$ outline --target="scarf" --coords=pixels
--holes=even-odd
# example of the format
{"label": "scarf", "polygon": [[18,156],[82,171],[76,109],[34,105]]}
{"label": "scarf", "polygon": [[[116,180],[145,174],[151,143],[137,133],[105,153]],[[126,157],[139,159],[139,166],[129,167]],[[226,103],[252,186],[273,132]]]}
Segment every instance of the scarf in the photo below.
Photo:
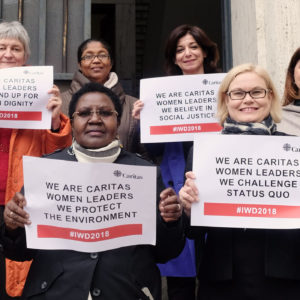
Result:
{"label": "scarf", "polygon": [[227,117],[224,123],[224,127],[221,133],[224,134],[234,134],[255,135],[272,135],[277,129],[277,127],[273,120],[271,116],[270,115],[260,123],[255,123],[237,122],[233,120],[229,117]]}
{"label": "scarf", "polygon": [[115,161],[119,155],[121,151],[120,144],[119,140],[115,140],[106,146],[98,149],[87,149],[82,147],[74,140],[72,144],[71,148],[73,152],[71,154],[75,155],[78,161],[86,163],[86,162],[95,163],[102,162],[111,163]]}
{"label": "scarf", "polygon": [[110,89],[112,89],[112,87],[114,87],[118,82],[118,77],[116,73],[114,72],[110,72],[108,78],[108,79],[104,84],[104,86]]}

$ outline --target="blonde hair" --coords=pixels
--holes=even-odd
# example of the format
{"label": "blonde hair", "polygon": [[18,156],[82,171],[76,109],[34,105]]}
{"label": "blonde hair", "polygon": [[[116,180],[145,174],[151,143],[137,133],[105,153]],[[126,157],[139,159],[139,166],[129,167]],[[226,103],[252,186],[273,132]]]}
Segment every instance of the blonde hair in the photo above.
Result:
{"label": "blonde hair", "polygon": [[254,65],[250,63],[245,63],[247,64],[242,64],[232,68],[227,74],[224,78],[219,88],[218,94],[217,115],[220,124],[223,126],[224,122],[228,116],[228,111],[226,103],[226,100],[228,89],[232,81],[240,74],[248,72],[251,72],[256,74],[264,80],[268,89],[271,90],[272,101],[271,106],[270,114],[274,121],[274,122],[279,123],[281,119],[281,106],[278,94],[274,85],[269,75],[266,70],[261,67],[257,65]]}
{"label": "blonde hair", "polygon": [[28,34],[26,30],[20,22],[16,21],[11,21],[13,22],[4,22],[0,23],[0,39],[14,39],[18,40],[23,44],[24,50],[25,60],[27,60],[30,55],[30,39]]}

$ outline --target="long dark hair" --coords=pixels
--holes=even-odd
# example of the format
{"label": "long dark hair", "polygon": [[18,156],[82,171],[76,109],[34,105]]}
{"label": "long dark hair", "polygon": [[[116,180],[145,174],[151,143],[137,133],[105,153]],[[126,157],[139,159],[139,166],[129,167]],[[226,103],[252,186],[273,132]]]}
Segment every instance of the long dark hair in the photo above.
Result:
{"label": "long dark hair", "polygon": [[296,99],[299,99],[299,89],[295,83],[294,78],[294,70],[297,63],[300,59],[300,46],[294,53],[290,61],[287,71],[285,83],[283,107],[291,103]]}
{"label": "long dark hair", "polygon": [[216,43],[212,41],[202,29],[196,26],[185,24],[177,27],[171,32],[168,38],[165,49],[165,63],[164,68],[167,75],[178,75],[183,74],[181,70],[175,63],[176,52],[178,40],[187,34],[191,34],[197,43],[207,55],[203,63],[205,73],[214,73],[220,71],[217,66],[219,59],[219,53],[218,48]]}

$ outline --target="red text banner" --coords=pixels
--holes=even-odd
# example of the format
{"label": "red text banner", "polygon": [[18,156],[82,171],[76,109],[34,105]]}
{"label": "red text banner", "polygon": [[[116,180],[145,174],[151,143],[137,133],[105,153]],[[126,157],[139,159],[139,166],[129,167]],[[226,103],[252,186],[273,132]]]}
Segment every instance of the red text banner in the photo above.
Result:
{"label": "red text banner", "polygon": [[125,225],[115,226],[102,229],[94,230],[82,230],[71,228],[66,228],[53,226],[41,225],[37,225],[38,238],[57,238],[73,240],[89,242],[93,242],[112,239],[122,237],[134,235],[142,235],[142,224],[127,224]]}

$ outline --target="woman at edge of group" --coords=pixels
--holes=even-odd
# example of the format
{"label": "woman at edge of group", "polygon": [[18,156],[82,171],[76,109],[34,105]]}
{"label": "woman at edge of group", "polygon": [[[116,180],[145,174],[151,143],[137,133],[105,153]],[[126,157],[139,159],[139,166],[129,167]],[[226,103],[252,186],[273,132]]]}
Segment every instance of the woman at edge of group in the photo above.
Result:
{"label": "woman at edge of group", "polygon": [[[123,247],[107,251],[96,253],[91,257],[90,253],[62,250],[38,250],[26,248],[24,225],[30,225],[30,217],[23,208],[27,204],[23,194],[18,193],[7,203],[4,213],[5,224],[2,228],[1,235],[5,255],[21,260],[34,258],[23,293],[22,299],[65,299],[80,300],[87,299],[90,289],[92,298],[106,300],[119,299],[153,299],[157,300],[161,299],[160,274],[155,262],[165,261],[179,254],[184,244],[183,226],[180,218],[182,210],[178,202],[178,198],[171,188],[163,189],[159,169],[157,169],[157,224],[157,241],[155,246],[149,245],[138,245]],[[89,83],[74,94],[70,103],[69,114],[71,119],[73,135],[73,143],[71,147],[48,155],[46,159],[53,159],[94,163],[117,163],[121,164],[151,166],[151,164],[134,154],[120,148],[120,143],[117,137],[117,128],[120,123],[122,108],[118,98],[110,89],[104,87],[97,83]]]}
{"label": "woman at edge of group", "polygon": [[294,53],[290,61],[287,72],[286,76],[284,93],[283,100],[283,115],[281,123],[278,124],[278,129],[286,133],[293,135],[300,136],[300,47]]}
{"label": "woman at edge of group", "polygon": [[111,71],[113,64],[113,59],[111,47],[107,42],[102,39],[87,39],[80,44],[77,51],[77,58],[79,70],[75,72],[69,89],[62,93],[63,106],[62,111],[67,113],[68,106],[72,96],[76,92],[85,84],[91,82],[97,82],[112,90],[119,98],[122,105],[123,113],[120,127],[119,127],[118,132],[121,143],[125,150],[134,153],[138,153],[146,157],[146,152],[144,148],[140,143],[139,130],[138,131],[137,121],[131,117],[134,102],[138,99],[126,94],[123,89],[116,73]]}
{"label": "woman at edge of group", "polygon": [[[202,240],[202,258],[199,273],[198,299],[204,300],[247,299],[251,300],[268,299],[276,300],[289,299],[298,299],[300,291],[300,259],[295,256],[300,254],[300,230],[257,229],[204,227],[190,226],[190,215],[192,203],[200,201],[194,180],[195,176],[190,170],[186,174],[186,182],[179,194],[181,202],[184,208],[184,215],[187,220],[187,235],[192,238]],[[218,113],[220,124],[224,127],[222,134],[276,135],[281,136],[287,134],[277,131],[275,123],[280,122],[281,112],[280,102],[274,86],[268,74],[263,68],[250,64],[243,64],[231,69],[222,81],[218,95]],[[192,150],[187,163],[187,171],[192,169]],[[207,237],[204,244],[204,237],[207,232]]]}
{"label": "woman at edge of group", "polygon": [[[2,224],[4,205],[15,193],[20,190],[23,184],[22,155],[39,156],[52,152],[60,148],[64,148],[71,144],[71,128],[69,119],[61,113],[61,108],[62,102],[59,89],[55,86],[48,92],[51,96],[46,107],[52,112],[52,117],[51,130],[41,130],[19,129],[0,128],[0,208],[0,220]],[[0,25],[0,69],[14,67],[24,66],[30,54],[30,40],[26,29],[16,20],[11,22],[2,22]],[[21,294],[30,262],[21,263],[6,260],[6,267],[1,267],[1,273],[3,274],[6,268],[6,290],[9,295],[13,297],[18,296]],[[2,293],[4,288],[2,282],[0,282]]]}
{"label": "woman at edge of group", "polygon": [[[207,35],[202,29],[196,26],[184,24],[175,28],[168,37],[165,49],[165,64],[164,66],[166,75],[170,76],[175,75],[186,75],[210,73],[216,73],[220,71],[217,67],[219,59],[219,54],[217,46]],[[170,300],[189,299],[195,299],[195,278],[196,274],[195,265],[195,253],[193,241],[187,240],[185,248],[180,256],[164,265],[160,265],[162,276],[167,276],[168,288],[168,295]],[[147,151],[156,155],[162,155],[161,167],[163,180],[166,186],[172,186],[175,190],[178,193],[184,182],[184,178],[185,164],[188,151],[192,143],[186,142],[175,142],[177,143],[146,144]],[[139,119],[140,112],[144,104],[141,100],[134,102],[133,117]]]}

